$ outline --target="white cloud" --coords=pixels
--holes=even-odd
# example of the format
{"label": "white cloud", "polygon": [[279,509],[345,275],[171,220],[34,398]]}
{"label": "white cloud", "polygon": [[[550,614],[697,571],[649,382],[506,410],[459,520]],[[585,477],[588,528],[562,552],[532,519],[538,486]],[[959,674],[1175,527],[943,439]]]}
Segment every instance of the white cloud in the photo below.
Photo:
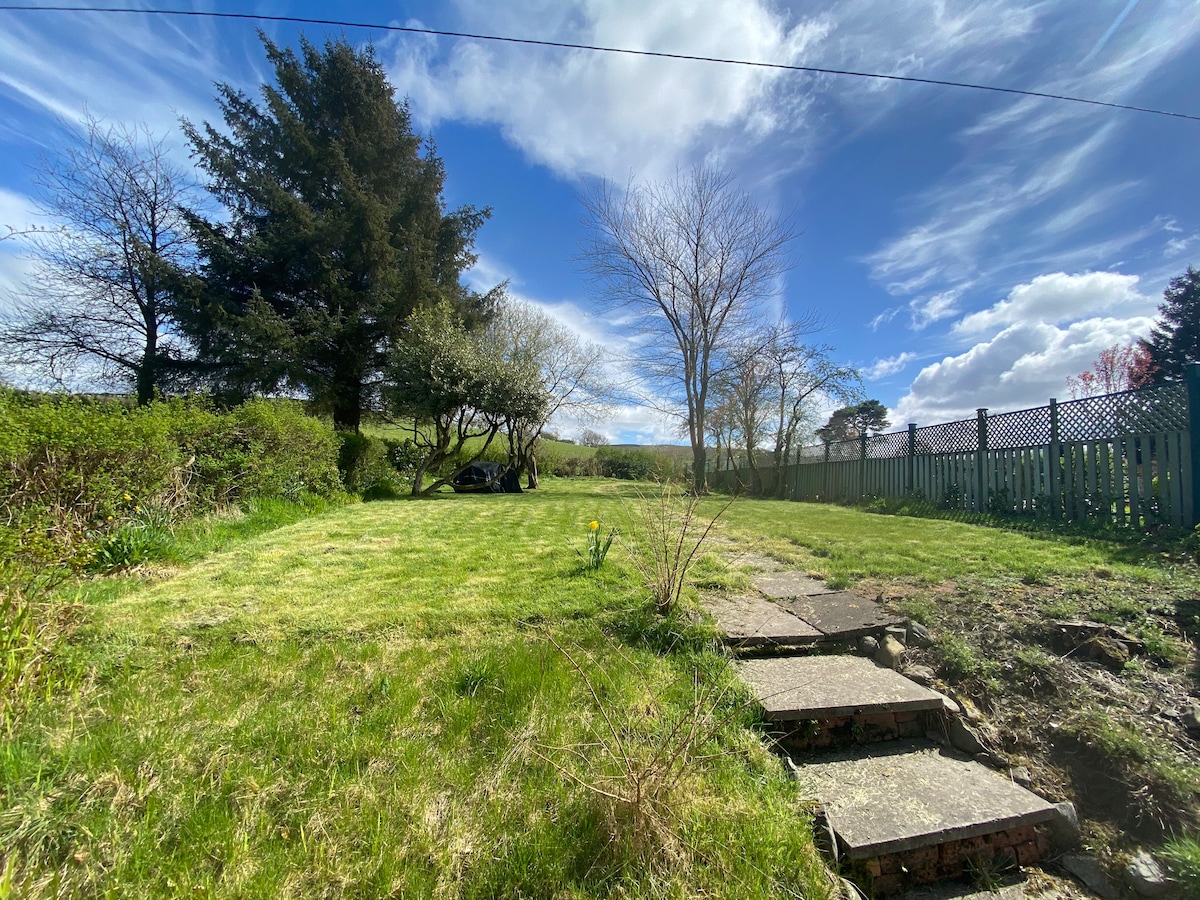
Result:
{"label": "white cloud", "polygon": [[681,436],[677,420],[664,416],[645,406],[616,406],[602,421],[582,420],[568,418],[556,419],[551,430],[567,436],[577,435],[586,427],[603,435],[612,443],[661,444],[678,444],[687,442]]}
{"label": "white cloud", "polygon": [[981,406],[996,412],[1045,405],[1050,397],[1062,397],[1066,392],[1066,379],[1088,369],[1100,351],[1115,344],[1124,346],[1147,334],[1154,320],[1146,315],[1126,318],[1089,318],[1063,327],[1042,321],[1012,323],[993,338],[974,345],[965,352],[923,368],[896,407],[893,418],[898,423],[932,424],[968,418]]}
{"label": "white cloud", "polygon": [[1152,309],[1154,301],[1137,290],[1139,277],[1107,272],[1094,272],[1073,276],[1060,272],[1038,276],[1030,282],[1016,286],[1005,299],[984,310],[968,315],[954,325],[952,332],[961,335],[976,335],[997,330],[1015,324],[1036,322],[1061,323],[1101,313],[1145,311]]}
{"label": "white cloud", "polygon": [[918,358],[918,354],[905,351],[896,356],[877,360],[862,373],[868,380],[875,381],[896,374]]}
{"label": "white cloud", "polygon": [[[600,174],[622,179],[634,168],[667,170],[697,150],[701,137],[729,127],[759,140],[783,126],[770,99],[771,86],[783,76],[780,71],[612,54],[459,41],[450,46],[448,56],[438,57],[436,42],[392,41],[390,75],[398,90],[412,96],[416,114],[432,123],[448,118],[497,123],[508,139],[532,158],[563,174]],[[828,31],[824,23],[805,20],[790,28],[785,18],[757,0],[715,0],[704,5],[678,0],[651,5],[593,0],[548,12],[544,4],[529,2],[508,4],[500,11],[492,3],[460,2],[459,11],[471,28],[596,45],[704,55],[793,62]]]}
{"label": "white cloud", "polygon": [[[414,100],[414,112],[430,126],[445,118],[493,123],[531,159],[568,176],[588,174],[624,179],[631,171],[660,176],[682,162],[747,155],[766,145],[779,152],[772,171],[804,162],[810,138],[863,126],[913,95],[907,86],[891,82],[822,75],[803,75],[782,70],[533,47],[403,36],[383,42],[393,83]],[[965,5],[928,0],[882,5],[872,0],[834,0],[789,10],[766,0],[664,0],[650,5],[632,0],[581,0],[549,6],[533,0],[496,4],[487,0],[461,0],[451,7],[462,30],[567,42],[721,58],[880,71],[892,74],[934,74],[986,80],[1003,69],[1003,54],[982,52],[1020,39],[1036,26],[1036,14],[1021,0],[991,0]]]}
{"label": "white cloud", "polygon": [[[5,238],[10,229],[22,230],[36,223],[37,217],[37,206],[34,200],[26,195],[0,188],[0,238]],[[15,237],[8,240],[19,242],[19,237]]]}
{"label": "white cloud", "polygon": [[878,314],[867,324],[872,331],[876,331],[881,326],[890,322],[902,311],[903,307],[891,307]]}

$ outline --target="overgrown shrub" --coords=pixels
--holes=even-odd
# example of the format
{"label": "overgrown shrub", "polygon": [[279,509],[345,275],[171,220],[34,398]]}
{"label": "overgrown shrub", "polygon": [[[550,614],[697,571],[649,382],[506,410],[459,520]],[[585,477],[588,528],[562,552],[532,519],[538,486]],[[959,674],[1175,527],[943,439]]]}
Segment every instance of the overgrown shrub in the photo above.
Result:
{"label": "overgrown shrub", "polygon": [[671,615],[678,607],[691,569],[717,521],[732,504],[732,499],[726,501],[711,518],[701,515],[702,500],[693,493],[685,493],[671,484],[662,484],[655,496],[643,496],[632,506],[629,530],[621,536],[622,544],[651,594],[655,611],[661,615]]}
{"label": "overgrown shrub", "polygon": [[642,481],[658,478],[662,464],[661,456],[649,450],[638,448],[624,448],[604,446],[597,449],[595,459],[603,476],[627,480]]}
{"label": "overgrown shrub", "polygon": [[425,453],[417,446],[413,440],[407,438],[402,441],[384,439],[388,449],[388,460],[392,468],[401,480],[411,481],[418,467],[425,457]]}
{"label": "overgrown shrub", "polygon": [[394,471],[388,455],[389,448],[385,440],[357,432],[341,431],[338,435],[340,446],[338,460],[338,467],[344,487],[348,492],[361,495],[372,488],[377,482],[392,475]]}
{"label": "overgrown shrub", "polygon": [[575,455],[565,455],[553,454],[539,460],[539,469],[542,474],[563,477],[597,476],[601,474],[601,465],[594,457]]}
{"label": "overgrown shrub", "polygon": [[176,400],[135,408],[116,400],[39,395],[0,389],[0,557],[33,566],[66,564],[77,568],[93,563],[96,549],[107,546],[115,556],[139,556],[145,534],[117,533],[144,509],[161,508],[174,517],[189,516],[254,496],[277,496],[296,499],[308,494],[328,497],[339,491],[336,436],[330,427],[306,415],[297,402],[255,401],[223,413],[204,402]]}

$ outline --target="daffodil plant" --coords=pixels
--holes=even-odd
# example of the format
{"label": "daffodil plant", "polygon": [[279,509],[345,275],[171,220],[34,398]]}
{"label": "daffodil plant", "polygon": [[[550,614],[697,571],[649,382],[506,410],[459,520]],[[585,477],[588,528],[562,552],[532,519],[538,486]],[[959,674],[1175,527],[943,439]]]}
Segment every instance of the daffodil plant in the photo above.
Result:
{"label": "daffodil plant", "polygon": [[585,557],[585,568],[591,570],[598,570],[603,564],[613,541],[617,533],[615,528],[611,530],[605,539],[600,536],[600,523],[594,520],[588,523],[589,532],[588,536],[587,553]]}

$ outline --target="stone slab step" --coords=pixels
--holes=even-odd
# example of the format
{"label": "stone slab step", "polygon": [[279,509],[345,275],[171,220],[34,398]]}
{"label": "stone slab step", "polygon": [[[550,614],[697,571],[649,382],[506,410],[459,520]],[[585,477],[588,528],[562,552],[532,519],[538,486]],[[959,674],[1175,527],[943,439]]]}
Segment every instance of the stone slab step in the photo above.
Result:
{"label": "stone slab step", "polygon": [[906,620],[885,610],[876,602],[849,592],[835,592],[801,597],[788,601],[785,605],[791,612],[823,633],[827,640],[850,641],[866,635],[878,634],[890,627],[904,626]]}
{"label": "stone slab step", "polygon": [[842,716],[864,716],[897,712],[941,710],[945,699],[940,693],[921,686],[890,669],[882,668],[869,659],[855,656],[831,655],[758,659],[738,661],[734,665],[739,675],[751,688],[770,719],[774,721],[818,720]]}
{"label": "stone slab step", "polygon": [[775,603],[756,595],[722,595],[703,596],[702,605],[716,620],[728,643],[745,648],[759,648],[777,646],[799,647],[811,645],[823,639],[823,633]]}
{"label": "stone slab step", "polygon": [[1050,822],[1056,815],[1053,805],[987,767],[926,741],[898,741],[813,758],[797,764],[797,777],[805,795],[819,800],[844,856],[852,860],[866,860]]}
{"label": "stone slab step", "polygon": [[764,595],[780,600],[784,600],[816,594],[829,593],[829,589],[825,582],[795,571],[773,571],[753,574],[750,579],[753,586]]}

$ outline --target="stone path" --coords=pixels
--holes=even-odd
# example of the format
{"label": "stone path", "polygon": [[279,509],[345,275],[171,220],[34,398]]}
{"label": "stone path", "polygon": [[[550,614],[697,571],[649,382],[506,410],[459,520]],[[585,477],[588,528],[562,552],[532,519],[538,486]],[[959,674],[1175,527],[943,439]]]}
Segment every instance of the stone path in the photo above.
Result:
{"label": "stone path", "polygon": [[1030,864],[1044,857],[1056,843],[1070,840],[1073,812],[1045,801],[980,761],[991,758],[952,700],[859,653],[877,651],[877,659],[894,662],[896,643],[906,635],[906,621],[853,592],[828,590],[824,583],[805,574],[773,568],[750,577],[755,593],[706,595],[704,605],[739,658],[734,665],[775,728],[771,739],[791,764],[804,798],[818,801],[817,838],[843,873],[871,896],[885,896],[962,875],[970,867]]}

